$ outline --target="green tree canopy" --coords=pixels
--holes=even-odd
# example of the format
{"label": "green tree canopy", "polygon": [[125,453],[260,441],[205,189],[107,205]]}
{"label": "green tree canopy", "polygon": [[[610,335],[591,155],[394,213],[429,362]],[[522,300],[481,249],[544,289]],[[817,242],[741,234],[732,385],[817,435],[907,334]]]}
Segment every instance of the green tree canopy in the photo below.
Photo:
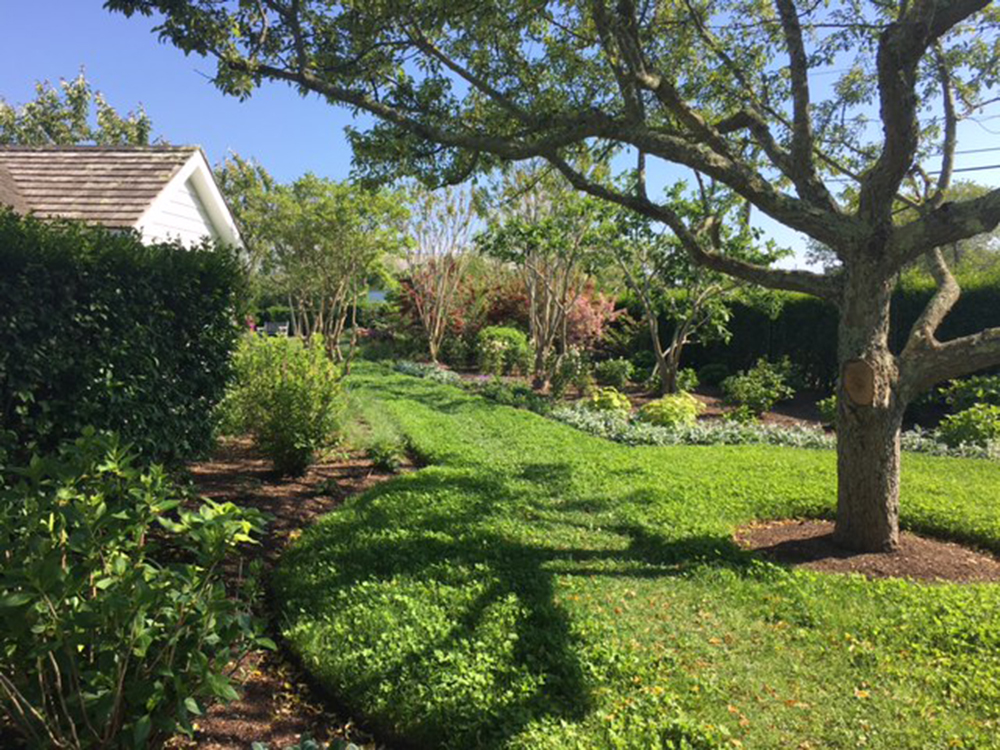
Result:
{"label": "green tree canopy", "polygon": [[18,108],[0,99],[0,145],[44,146],[49,145],[100,145],[104,146],[127,145],[141,146],[150,144],[152,123],[141,105],[123,116],[111,106],[100,91],[95,91],[82,71],[74,80],[60,80],[58,87],[46,81],[35,83],[35,98]]}

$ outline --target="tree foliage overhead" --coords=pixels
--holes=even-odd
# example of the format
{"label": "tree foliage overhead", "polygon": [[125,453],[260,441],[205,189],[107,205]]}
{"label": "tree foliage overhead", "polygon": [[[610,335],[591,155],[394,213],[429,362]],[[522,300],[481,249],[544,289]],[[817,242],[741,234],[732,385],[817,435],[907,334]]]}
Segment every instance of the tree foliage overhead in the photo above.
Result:
{"label": "tree foliage overhead", "polygon": [[146,146],[151,142],[152,122],[141,105],[123,115],[111,106],[100,91],[95,91],[82,72],[73,80],[60,80],[58,88],[47,81],[35,83],[35,99],[20,106],[16,107],[0,99],[0,145],[46,146],[55,145]]}

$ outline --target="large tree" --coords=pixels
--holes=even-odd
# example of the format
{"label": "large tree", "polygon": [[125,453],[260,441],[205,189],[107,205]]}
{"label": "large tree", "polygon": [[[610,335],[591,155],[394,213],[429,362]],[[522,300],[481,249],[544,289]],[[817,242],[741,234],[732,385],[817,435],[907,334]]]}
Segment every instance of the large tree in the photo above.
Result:
{"label": "large tree", "polygon": [[149,144],[152,127],[151,121],[141,105],[135,110],[122,115],[110,105],[100,91],[95,91],[82,72],[73,80],[60,80],[58,88],[47,81],[35,83],[35,99],[17,107],[0,99],[0,145],[40,146],[57,145],[145,146]]}
{"label": "large tree", "polygon": [[[905,404],[936,382],[1000,363],[1000,328],[943,342],[934,335],[960,294],[940,248],[993,229],[1000,221],[1000,189],[958,203],[944,200],[955,166],[960,121],[992,101],[998,80],[998,12],[987,0],[859,0],[838,4],[773,0],[561,0],[387,0],[375,4],[322,0],[189,0],[108,0],[111,9],[165,14],[159,33],[183,49],[218,58],[217,84],[227,92],[244,96],[263,81],[281,81],[376,117],[378,125],[352,134],[356,157],[364,168],[453,181],[506,160],[544,158],[579,189],[666,223],[697,262],[715,270],[771,287],[804,292],[829,300],[840,308],[837,541],[860,550],[888,550],[898,545],[900,427]],[[833,273],[767,268],[718,253],[708,241],[712,222],[691,225],[671,206],[625,190],[572,165],[582,149],[625,149],[691,169],[718,180],[775,220],[834,249],[842,265]],[[902,352],[889,350],[890,293],[900,269],[928,256],[940,288],[916,323]],[[893,214],[902,205],[913,207],[913,219],[897,226]],[[844,179],[857,200],[844,199]]]}

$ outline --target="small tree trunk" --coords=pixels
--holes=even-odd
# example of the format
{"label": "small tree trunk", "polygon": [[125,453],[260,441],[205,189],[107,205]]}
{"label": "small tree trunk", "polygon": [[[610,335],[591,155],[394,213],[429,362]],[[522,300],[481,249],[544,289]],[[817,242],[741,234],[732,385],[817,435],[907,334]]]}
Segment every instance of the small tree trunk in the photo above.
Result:
{"label": "small tree trunk", "polygon": [[675,394],[678,390],[678,375],[680,360],[681,346],[675,342],[662,359],[662,366],[660,372],[660,387],[661,395]]}
{"label": "small tree trunk", "polygon": [[859,265],[846,280],[839,325],[839,352],[840,368],[837,434],[838,505],[834,538],[839,545],[853,550],[869,552],[890,551],[898,547],[899,510],[900,434],[905,403],[899,395],[899,375],[896,359],[888,348],[889,316],[893,280],[877,281],[885,276],[877,269]]}

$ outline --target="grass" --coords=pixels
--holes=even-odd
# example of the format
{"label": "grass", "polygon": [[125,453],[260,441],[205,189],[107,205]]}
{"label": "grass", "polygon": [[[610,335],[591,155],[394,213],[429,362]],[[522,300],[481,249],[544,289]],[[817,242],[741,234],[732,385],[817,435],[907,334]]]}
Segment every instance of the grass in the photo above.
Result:
{"label": "grass", "polygon": [[[285,556],[276,582],[286,617],[284,635],[316,679],[385,734],[421,747],[602,748],[708,747],[813,748],[1000,747],[1000,590],[990,585],[924,585],[791,571],[756,560],[733,545],[733,527],[753,519],[830,516],[834,493],[834,456],[831,452],[761,446],[705,447],[626,447],[589,436],[534,414],[494,404],[451,387],[370,368],[351,378],[353,397],[379,405],[429,466],[381,485],[321,520]],[[1000,552],[999,465],[990,462],[905,455],[902,512],[905,527],[970,541]]]}

